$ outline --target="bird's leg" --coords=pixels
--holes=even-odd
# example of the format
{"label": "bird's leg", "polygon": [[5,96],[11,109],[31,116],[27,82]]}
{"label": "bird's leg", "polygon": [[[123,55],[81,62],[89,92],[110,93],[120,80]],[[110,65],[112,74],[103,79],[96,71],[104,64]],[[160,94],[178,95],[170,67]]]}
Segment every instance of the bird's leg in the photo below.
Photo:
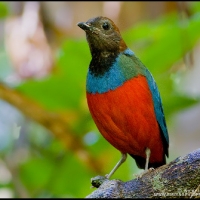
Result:
{"label": "bird's leg", "polygon": [[123,154],[122,152],[121,157],[121,159],[119,161],[111,171],[110,173],[105,175],[106,176],[99,176],[92,178],[91,177],[91,181],[92,187],[96,187],[97,188],[107,179],[109,179],[120,166],[124,161],[125,163],[126,157],[127,159],[127,154]]}
{"label": "bird's leg", "polygon": [[150,158],[151,150],[147,147],[145,151],[146,157],[145,168],[143,172],[138,175],[135,175],[137,179],[140,178],[150,170],[154,170],[154,168],[150,168],[148,169],[149,160]]}
{"label": "bird's leg", "polygon": [[155,169],[153,167],[149,168],[148,167],[150,157],[151,153],[151,150],[147,147],[145,151],[146,155],[146,159],[145,168],[145,172],[149,171],[147,170],[151,170],[151,171]]}
{"label": "bird's leg", "polygon": [[147,147],[145,151],[146,155],[146,160],[145,167],[145,171],[149,170],[148,169],[149,160],[151,152],[151,150]]}
{"label": "bird's leg", "polygon": [[121,159],[119,161],[111,171],[109,174],[105,175],[107,179],[108,178],[109,179],[120,166],[123,162],[124,163],[127,157],[127,156],[126,152],[124,155],[122,152]]}

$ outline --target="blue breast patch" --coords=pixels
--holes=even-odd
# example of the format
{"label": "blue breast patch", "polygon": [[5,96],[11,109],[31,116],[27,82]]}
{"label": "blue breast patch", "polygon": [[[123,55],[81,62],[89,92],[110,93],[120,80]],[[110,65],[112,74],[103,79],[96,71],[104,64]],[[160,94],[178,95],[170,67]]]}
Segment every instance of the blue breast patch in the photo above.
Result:
{"label": "blue breast patch", "polygon": [[120,86],[124,83],[125,79],[118,64],[117,59],[116,60],[116,61],[110,68],[103,76],[95,76],[89,71],[88,70],[87,79],[86,88],[89,93],[104,93],[110,90],[113,90]]}
{"label": "blue breast patch", "polygon": [[130,57],[134,55],[134,54],[128,47],[126,50],[118,55],[115,61],[112,65],[107,72],[106,72],[101,76],[95,76],[89,71],[91,70],[88,71],[87,78],[86,86],[87,92],[95,94],[96,93],[104,93],[110,90],[113,90],[122,85],[127,79],[127,75],[125,74],[124,67],[119,65],[123,62],[120,61],[125,58],[126,56],[128,60],[131,59],[127,57],[131,56]]}

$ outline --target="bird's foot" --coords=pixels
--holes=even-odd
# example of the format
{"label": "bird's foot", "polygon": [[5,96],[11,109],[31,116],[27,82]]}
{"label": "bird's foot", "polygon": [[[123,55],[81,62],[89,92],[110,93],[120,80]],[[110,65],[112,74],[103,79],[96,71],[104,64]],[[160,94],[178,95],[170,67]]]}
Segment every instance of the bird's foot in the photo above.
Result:
{"label": "bird's foot", "polygon": [[151,171],[156,170],[152,167],[148,169],[143,171],[142,172],[138,174],[134,174],[134,176],[135,176],[137,180],[147,173]]}
{"label": "bird's foot", "polygon": [[109,174],[107,174],[106,173],[105,178],[109,179]]}
{"label": "bird's foot", "polygon": [[98,174],[98,176],[91,178],[91,184],[92,184],[91,188],[95,188],[93,187],[98,188],[99,188],[102,183],[106,180],[108,179],[105,174],[105,176],[99,176]]}

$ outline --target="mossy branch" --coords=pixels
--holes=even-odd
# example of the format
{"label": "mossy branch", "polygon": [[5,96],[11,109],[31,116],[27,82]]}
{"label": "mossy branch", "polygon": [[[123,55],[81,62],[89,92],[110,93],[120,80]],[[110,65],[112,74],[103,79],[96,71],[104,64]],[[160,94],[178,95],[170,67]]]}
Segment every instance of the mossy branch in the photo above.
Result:
{"label": "mossy branch", "polygon": [[127,182],[123,182],[119,180],[111,180],[105,179],[98,189],[85,198],[200,198],[200,149],[195,150],[197,151],[192,152],[187,155],[183,157],[179,157],[173,161],[154,170],[150,170],[145,174],[141,177],[137,179],[137,178]]}

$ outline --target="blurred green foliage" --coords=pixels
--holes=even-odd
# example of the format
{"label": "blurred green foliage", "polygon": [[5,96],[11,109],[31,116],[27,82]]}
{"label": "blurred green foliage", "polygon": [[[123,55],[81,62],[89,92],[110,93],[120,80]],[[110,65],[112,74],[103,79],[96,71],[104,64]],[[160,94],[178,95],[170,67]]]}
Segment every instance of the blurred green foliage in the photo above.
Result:
{"label": "blurred green foliage", "polygon": [[90,60],[89,50],[85,41],[66,40],[63,43],[62,47],[58,50],[57,54],[56,65],[56,72],[48,77],[41,80],[30,80],[18,86],[18,90],[22,91],[24,93],[34,99],[40,102],[47,108],[52,110],[63,109],[80,109],[80,102],[82,97],[85,93],[85,85],[84,83],[86,75],[89,60]]}
{"label": "blurred green foliage", "polygon": [[0,2],[0,18],[5,18],[9,13],[9,8],[6,2]]}
{"label": "blurred green foliage", "polygon": [[[39,80],[27,80],[14,88],[43,105],[46,109],[57,112],[64,112],[73,111],[79,114],[79,118],[74,122],[76,131],[88,148],[91,154],[95,156],[104,163],[103,172],[108,173],[120,158],[120,153],[106,141],[98,132],[88,111],[85,99],[85,83],[88,67],[91,57],[84,33],[83,39],[79,40],[71,39],[66,38],[56,54],[56,69],[54,73],[43,79]],[[127,44],[137,55],[152,73],[158,85],[161,95],[166,116],[168,121],[171,115],[176,112],[193,104],[199,102],[188,96],[186,96],[177,91],[173,74],[178,74],[178,70],[172,72],[171,68],[173,64],[182,59],[185,53],[192,49],[200,38],[200,9],[194,6],[194,15],[187,19],[187,23],[182,23],[175,12],[153,21],[148,21],[137,24],[125,32],[122,32],[123,37]],[[93,191],[90,187],[90,178],[98,174],[92,171],[82,164],[73,153],[64,148],[62,143],[54,138],[47,130],[31,121],[25,121],[26,127],[27,141],[29,141],[28,154],[26,158],[19,165],[19,173],[20,179],[31,197],[84,197]],[[128,157],[128,159],[113,176],[112,178],[117,178],[125,181],[133,178],[133,174],[137,173],[137,168],[132,158]],[[7,10],[4,3],[0,3],[0,17],[5,16]],[[85,138],[89,134],[95,138],[90,142]],[[7,185],[1,185],[0,187],[10,187],[15,191],[13,184]],[[6,152],[3,152],[1,156],[6,157]],[[5,61],[0,59],[0,66]]]}

